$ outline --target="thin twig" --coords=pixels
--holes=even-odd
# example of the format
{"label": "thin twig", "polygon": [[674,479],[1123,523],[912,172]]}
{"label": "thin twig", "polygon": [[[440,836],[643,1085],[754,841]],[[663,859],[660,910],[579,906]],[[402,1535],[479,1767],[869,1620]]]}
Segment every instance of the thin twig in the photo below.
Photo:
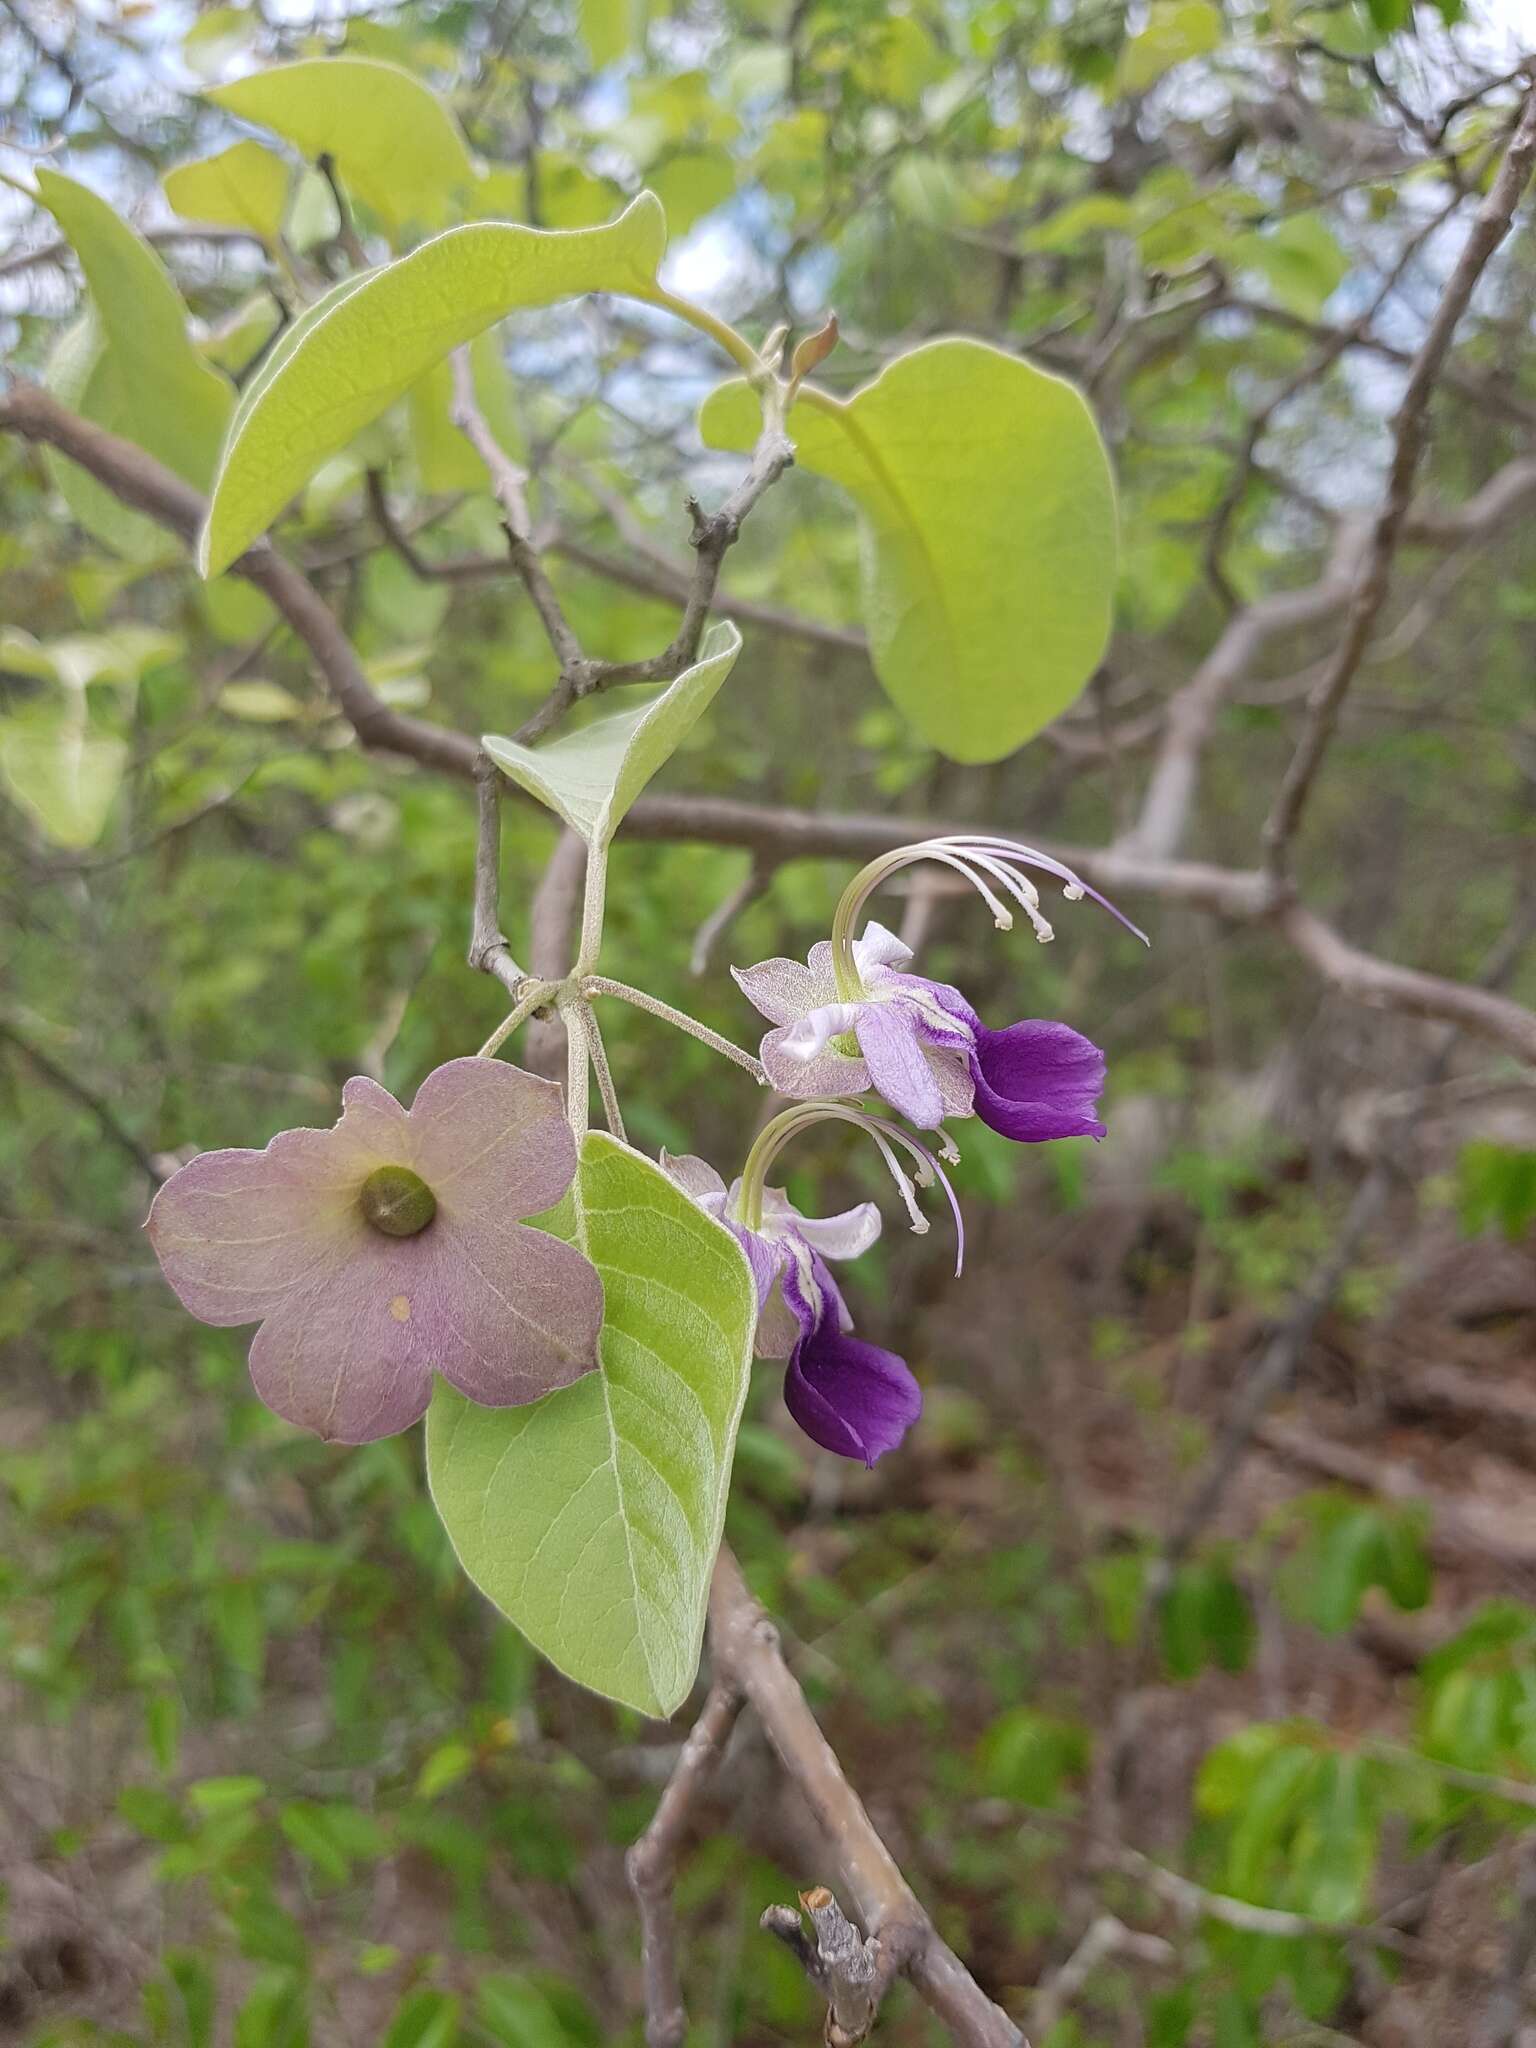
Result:
{"label": "thin twig", "polygon": [[[1109,892],[1135,892],[1246,924],[1273,923],[1316,971],[1353,1000],[1422,1017],[1451,1018],[1526,1061],[1536,1063],[1536,1014],[1511,999],[1385,962],[1361,952],[1299,906],[1277,905],[1273,885],[1263,874],[1162,857],[1137,838],[1110,848],[1057,848],[1091,883]],[[629,812],[623,829],[629,837],[738,847],[782,862],[831,856],[861,862],[899,845],[976,825],[878,814],[833,815],[724,797],[646,795]],[[471,736],[401,712],[379,698],[335,618],[301,572],[261,541],[231,567],[264,591],[309,651],[338,708],[362,743],[462,779],[472,779],[481,749]],[[18,381],[0,400],[0,429],[56,447],[120,498],[193,543],[207,509],[201,494],[131,443],[72,414],[37,385]],[[1313,618],[1342,598],[1321,605],[1316,589],[1261,601],[1262,606],[1297,604]],[[1221,663],[1230,677],[1246,668],[1223,635]],[[1214,718],[1223,690],[1207,689],[1201,669],[1203,716]],[[1176,841],[1185,812],[1181,799],[1170,806]],[[1246,639],[1260,606],[1251,608],[1240,634]],[[1279,630],[1272,611],[1263,632]]]}
{"label": "thin twig", "polygon": [[777,1631],[747,1588],[732,1553],[723,1547],[716,1563],[710,1599],[709,1643],[716,1678],[737,1686],[758,1717],[785,1772],[805,1800],[824,1837],[840,1893],[849,1898],[861,1922],[963,2048],[1023,2048],[1023,2035],[1010,2018],[988,1997],[933,1926],[851,1786],[782,1656]]}
{"label": "thin twig", "polygon": [[472,929],[467,959],[470,969],[494,975],[518,1001],[526,978],[513,957],[499,923],[500,876],[500,799],[502,778],[499,770],[487,755],[482,754],[476,764],[478,829],[474,881]]}
{"label": "thin twig", "polygon": [[157,1185],[167,1177],[153,1155],[121,1122],[112,1108],[97,1092],[66,1069],[9,1021],[0,1017],[0,1042],[10,1043],[56,1091],[69,1097],[92,1116],[101,1130],[151,1181]]}
{"label": "thin twig", "polygon": [[1394,444],[1386,491],[1351,593],[1345,631],[1332,661],[1309,698],[1305,729],[1283,778],[1262,834],[1266,870],[1279,880],[1287,874],[1290,846],[1335,730],[1345,696],[1360,665],[1389,589],[1393,559],[1408,517],[1412,493],[1427,439],[1429,406],[1456,329],[1493,254],[1506,237],[1536,161],[1536,88],[1533,84],[1499,172],[1479,210],[1412,367],[1394,425]]}
{"label": "thin twig", "polygon": [[622,1115],[600,1028],[596,1016],[589,1005],[581,1004],[579,1013],[604,1112],[605,1121],[611,1134],[622,1143],[627,1141]]}
{"label": "thin twig", "polygon": [[677,1962],[674,1889],[681,1852],[698,1798],[718,1764],[741,1709],[742,1697],[730,1682],[717,1678],[686,1741],[649,1825],[626,1855],[626,1869],[641,1925],[646,2040],[649,2048],[681,2048],[688,2027]]}

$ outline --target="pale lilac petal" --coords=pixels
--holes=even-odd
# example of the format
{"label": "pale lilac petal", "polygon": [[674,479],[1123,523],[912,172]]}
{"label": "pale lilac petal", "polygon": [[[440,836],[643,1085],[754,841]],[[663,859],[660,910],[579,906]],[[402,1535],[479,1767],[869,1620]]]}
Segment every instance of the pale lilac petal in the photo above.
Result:
{"label": "pale lilac petal", "polygon": [[838,1002],[825,1005],[808,1013],[797,1021],[773,1034],[783,1055],[806,1062],[812,1061],[835,1041],[854,1032],[862,1005]]}
{"label": "pale lilac petal", "polygon": [[861,974],[876,968],[901,969],[914,958],[912,949],[884,926],[872,920],[866,924],[862,937],[853,941],[852,950],[856,964]]}
{"label": "pale lilac petal", "polygon": [[868,1065],[862,1057],[854,1057],[829,1048],[808,1063],[783,1052],[781,1043],[787,1027],[766,1034],[758,1053],[774,1089],[795,1099],[823,1099],[864,1093],[871,1085]]}
{"label": "pale lilac petal", "polygon": [[1062,1022],[1029,1019],[1000,1031],[981,1030],[972,1064],[975,1087],[975,1113],[992,1128],[1019,1142],[1040,1142],[1072,1136],[1104,1137],[1106,1129],[1094,1114],[1105,1076],[1105,1056],[1092,1042]]}
{"label": "pale lilac petal", "polygon": [[263,1323],[250,1349],[250,1371],[257,1394],[281,1417],[328,1440],[356,1444],[396,1433],[417,1421],[430,1400],[433,1364],[425,1321],[400,1315],[396,1303],[410,1302],[429,1266],[428,1233],[409,1239],[386,1239],[365,1229],[365,1236],[341,1266],[288,1293]]}
{"label": "pale lilac petal", "polygon": [[424,1325],[434,1369],[471,1400],[492,1407],[519,1405],[567,1385],[597,1365],[605,1296],[597,1269],[574,1246],[491,1211],[445,1217],[420,1239],[434,1251],[420,1298],[407,1301],[409,1316]]}
{"label": "pale lilac petal", "polygon": [[725,1204],[726,1185],[720,1174],[707,1162],[695,1155],[673,1155],[663,1148],[660,1155],[660,1164],[669,1177],[697,1204],[718,1215]]}
{"label": "pale lilac petal", "polygon": [[330,1140],[333,1156],[349,1155],[361,1165],[363,1175],[379,1163],[408,1163],[404,1149],[407,1139],[407,1115],[395,1098],[380,1084],[367,1077],[359,1076],[347,1080],[342,1091],[343,1114],[331,1132],[323,1134]]}
{"label": "pale lilac petal", "polygon": [[451,1060],[427,1076],[418,1090],[409,1118],[413,1165],[432,1189],[446,1220],[491,1208],[517,1219],[539,1214],[554,1205],[568,1189],[577,1167],[574,1141],[562,1112],[562,1096],[558,1086],[496,1059],[469,1057]]}
{"label": "pale lilac petal", "polygon": [[867,1003],[858,1009],[857,1040],[867,1063],[872,1083],[885,1100],[918,1128],[933,1128],[942,1121],[945,1103],[917,1032],[915,1021],[905,1006],[889,1003]]}
{"label": "pale lilac petal", "polygon": [[848,1260],[860,1256],[879,1239],[882,1227],[881,1213],[874,1202],[864,1202],[844,1212],[823,1218],[798,1217],[795,1226],[806,1241],[821,1257]]}
{"label": "pale lilac petal", "polygon": [[784,1396],[790,1414],[813,1441],[834,1453],[872,1465],[884,1454],[898,1445],[922,1412],[922,1393],[913,1375],[899,1356],[825,1325],[797,1345],[786,1374]]}
{"label": "pale lilac petal", "polygon": [[[264,1150],[204,1154],[174,1176],[157,1196],[146,1228],[168,1279],[191,1312],[219,1326],[262,1319],[249,1357],[256,1390],[280,1415],[329,1439],[360,1443],[408,1427],[426,1408],[435,1371],[486,1405],[520,1404],[566,1384],[596,1365],[603,1292],[595,1267],[574,1248],[517,1221],[558,1201],[575,1173],[575,1148],[554,1086],[491,1060],[452,1061],[426,1079],[408,1116],[378,1083],[357,1077],[343,1091],[343,1115],[333,1129],[283,1132]],[[433,1219],[412,1237],[386,1237],[368,1226],[359,1200],[363,1183],[380,1165],[407,1165],[421,1174],[437,1199]]]}
{"label": "pale lilac petal", "polygon": [[731,968],[732,975],[753,1006],[774,1025],[790,1025],[810,1011],[836,997],[836,987],[830,971],[830,948],[824,965],[819,971],[815,953],[814,949],[810,965],[780,956],[745,969]]}
{"label": "pale lilac petal", "polygon": [[355,1200],[358,1177],[351,1167],[339,1175],[327,1145],[331,1132],[285,1132],[264,1151],[234,1149],[203,1153],[177,1171],[156,1194],[145,1229],[168,1282],[190,1314],[221,1328],[252,1322],[270,1313],[288,1294],[338,1270],[368,1231]]}

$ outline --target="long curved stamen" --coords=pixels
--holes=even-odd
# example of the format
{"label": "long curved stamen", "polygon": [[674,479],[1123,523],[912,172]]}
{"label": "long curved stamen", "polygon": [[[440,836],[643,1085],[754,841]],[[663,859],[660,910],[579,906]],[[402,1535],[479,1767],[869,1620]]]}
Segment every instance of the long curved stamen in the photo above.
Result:
{"label": "long curved stamen", "polygon": [[1148,936],[1099,891],[1085,882],[1067,865],[1036,849],[992,835],[982,834],[945,835],[935,843],[991,854],[1005,860],[1031,865],[1054,875],[1065,884],[1064,893],[1070,902],[1088,896],[1145,945],[1151,945]]}
{"label": "long curved stamen", "polygon": [[[915,1188],[942,1185],[955,1223],[957,1243],[956,1275],[963,1270],[964,1226],[958,1198],[940,1159],[925,1145],[893,1123],[844,1102],[829,1100],[793,1105],[769,1121],[753,1143],[743,1167],[736,1203],[736,1220],[750,1230],[761,1230],[766,1176],[775,1158],[793,1138],[821,1121],[841,1121],[861,1129],[874,1141],[906,1207],[914,1233],[925,1234],[929,1226],[917,1204]],[[909,1176],[896,1156],[897,1147],[913,1159],[916,1172]],[[946,1132],[943,1143],[944,1156],[955,1162],[959,1153]]]}
{"label": "long curved stamen", "polygon": [[987,903],[1000,929],[1011,929],[1012,917],[984,877],[1004,885],[1024,909],[1042,943],[1054,935],[1039,911],[1039,893],[1022,870],[1033,866],[1062,880],[1068,901],[1090,896],[1146,945],[1147,936],[1096,890],[1087,885],[1070,867],[1037,849],[988,834],[945,835],[893,850],[869,863],[854,876],[843,893],[834,916],[831,937],[832,967],[839,998],[847,1003],[868,999],[854,952],[854,932],[867,901],[890,876],[909,865],[928,859],[960,872]]}

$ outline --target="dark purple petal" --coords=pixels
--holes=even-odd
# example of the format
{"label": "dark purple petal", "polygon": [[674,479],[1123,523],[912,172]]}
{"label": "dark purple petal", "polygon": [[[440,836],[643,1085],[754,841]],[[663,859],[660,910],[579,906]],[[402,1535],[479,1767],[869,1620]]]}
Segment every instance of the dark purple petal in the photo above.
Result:
{"label": "dark purple petal", "polygon": [[1077,1136],[1103,1138],[1106,1129],[1094,1114],[1105,1076],[1105,1056],[1091,1041],[1062,1022],[1044,1020],[1025,1020],[998,1032],[981,1027],[971,1062],[975,1084],[974,1111],[989,1127],[1018,1142],[1038,1142]]}
{"label": "dark purple petal", "polygon": [[904,1361],[897,1355],[839,1331],[830,1315],[814,1333],[800,1341],[791,1356],[783,1390],[787,1408],[803,1431],[824,1449],[873,1465],[880,1456],[897,1446],[922,1411],[922,1392]]}
{"label": "dark purple petal", "polygon": [[858,1007],[855,1034],[874,1086],[884,1100],[919,1128],[935,1128],[942,1122],[946,1106],[924,1050],[915,1018],[908,1005],[889,1002],[867,1002]]}

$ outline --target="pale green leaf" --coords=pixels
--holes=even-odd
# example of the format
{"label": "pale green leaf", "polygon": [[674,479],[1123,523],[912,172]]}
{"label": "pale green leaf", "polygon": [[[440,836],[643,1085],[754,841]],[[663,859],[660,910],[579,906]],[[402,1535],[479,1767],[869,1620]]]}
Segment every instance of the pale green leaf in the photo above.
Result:
{"label": "pale green leaf", "polygon": [[127,436],[191,483],[204,488],[210,480],[234,401],[231,386],[202,359],[187,336],[185,307],[157,255],[91,189],[44,167],[37,172],[39,194],[75,251],[89,287],[101,345],[86,395],[87,416]]}
{"label": "pale green leaf", "polygon": [[733,165],[726,151],[716,148],[679,151],[647,170],[647,181],[663,204],[672,236],[684,235],[701,218],[733,197],[737,185]]}
{"label": "pale green leaf", "polygon": [[475,172],[464,137],[452,115],[432,91],[402,67],[369,58],[343,56],[281,64],[210,90],[207,96],[227,110],[286,139],[312,161],[329,155],[345,192],[366,204],[388,228],[440,227],[453,217],[455,200],[473,185]]}
{"label": "pale green leaf", "polygon": [[[1109,462],[1086,402],[1072,385],[977,340],[936,340],[895,359],[876,379],[845,402],[808,386],[789,416],[797,463],[844,486],[864,514],[863,601],[874,666],[888,694],[928,742],[951,759],[972,764],[1004,758],[1068,707],[1088,681],[1108,642],[1116,571],[1115,502]],[[703,410],[700,429],[710,446],[749,450],[761,429],[758,402],[743,382],[712,393]]]}
{"label": "pale green leaf", "polygon": [[1265,233],[1252,232],[1236,236],[1229,246],[1230,264],[1255,269],[1267,280],[1274,298],[1286,309],[1304,318],[1316,318],[1349,271],[1349,259],[1319,213],[1298,214],[1280,222]]}
{"label": "pale green leaf", "polygon": [[260,678],[226,684],[217,696],[218,707],[228,715],[244,721],[256,723],[281,723],[303,719],[306,710],[299,699],[280,684]]}
{"label": "pale green leaf", "polygon": [[757,1299],[744,1256],[731,1233],[696,1207],[654,1163],[602,1133],[585,1139],[578,1182],[584,1247],[605,1283],[600,1371],[527,1407],[493,1410],[476,1407],[440,1383],[427,1420],[427,1463],[433,1499],[467,1575],[551,1662],[583,1685],[651,1715],[667,1716],[685,1700],[697,1670],[710,1577],[721,1533],[735,1439],[750,1372]]}
{"label": "pale green leaf", "polygon": [[[80,318],[62,330],[46,361],[44,385],[66,409],[128,438],[131,421],[120,416],[132,411],[135,393],[110,367],[105,367],[100,326],[89,306]],[[45,451],[44,460],[73,520],[87,533],[126,560],[141,566],[177,558],[181,551],[177,540],[147,515],[131,510],[87,471],[50,449]]]}
{"label": "pale green leaf", "polygon": [[1154,0],[1143,29],[1123,46],[1115,78],[1115,89],[1121,93],[1142,93],[1176,65],[1219,48],[1223,38],[1223,23],[1219,8],[1210,0]]}
{"label": "pale green leaf", "polygon": [[557,150],[539,150],[535,163],[535,198],[531,204],[526,166],[499,165],[491,167],[482,177],[472,197],[472,210],[476,218],[527,221],[544,228],[565,229],[603,224],[610,219],[623,196],[617,185],[591,172],[575,155]]}
{"label": "pale green leaf", "polygon": [[148,668],[171,657],[182,645],[176,636],[151,627],[125,624],[99,634],[74,634],[41,641],[18,627],[0,627],[0,670],[58,684],[77,693],[93,684],[111,684],[134,689]]}
{"label": "pale green leaf", "polygon": [[244,140],[210,157],[179,165],[166,172],[162,181],[167,200],[182,218],[247,230],[266,242],[274,242],[282,226],[291,179],[290,168],[279,156],[253,140]]}
{"label": "pale green leaf", "polygon": [[479,223],[450,230],[389,265],[342,282],[286,332],[243,395],[232,423],[201,541],[200,566],[205,576],[220,572],[257,538],[318,469],[456,348],[514,309],[542,306],[590,291],[650,291],[665,243],[665,218],[654,196],[643,194],[605,228],[546,232],[509,224]]}
{"label": "pale green leaf", "polygon": [[[463,433],[452,423],[452,371],[446,358],[435,365],[408,394],[411,435],[420,486],[431,494],[489,489],[489,476],[481,458]],[[474,387],[478,406],[499,445],[516,458],[523,441],[513,406],[511,383],[495,331],[488,329],[469,344]]]}
{"label": "pale green leaf", "polygon": [[592,846],[606,846],[636,798],[676,748],[721,687],[741,648],[740,634],[730,622],[718,622],[706,635],[699,660],[669,684],[633,694],[639,700],[534,748],[494,734],[483,738],[483,747],[509,777],[559,815]]}
{"label": "pale green leaf", "polygon": [[0,785],[54,844],[76,851],[90,846],[100,837],[125,770],[130,749],[123,739],[89,733],[71,708],[45,723],[34,718],[9,720],[0,726]]}
{"label": "pale green leaf", "polygon": [[[158,256],[91,190],[44,167],[38,174],[40,196],[77,252],[90,293],[86,312],[62,333],[47,362],[46,383],[54,395],[72,411],[136,443],[201,488],[208,483],[233,403],[231,387],[198,354],[187,338],[184,307]],[[177,544],[156,522],[129,509],[84,470],[50,451],[48,464],[73,517],[84,529],[118,553],[142,564],[175,557]]]}
{"label": "pale green leaf", "polygon": [[594,69],[601,70],[633,53],[643,53],[649,14],[648,0],[580,0],[579,27]]}

